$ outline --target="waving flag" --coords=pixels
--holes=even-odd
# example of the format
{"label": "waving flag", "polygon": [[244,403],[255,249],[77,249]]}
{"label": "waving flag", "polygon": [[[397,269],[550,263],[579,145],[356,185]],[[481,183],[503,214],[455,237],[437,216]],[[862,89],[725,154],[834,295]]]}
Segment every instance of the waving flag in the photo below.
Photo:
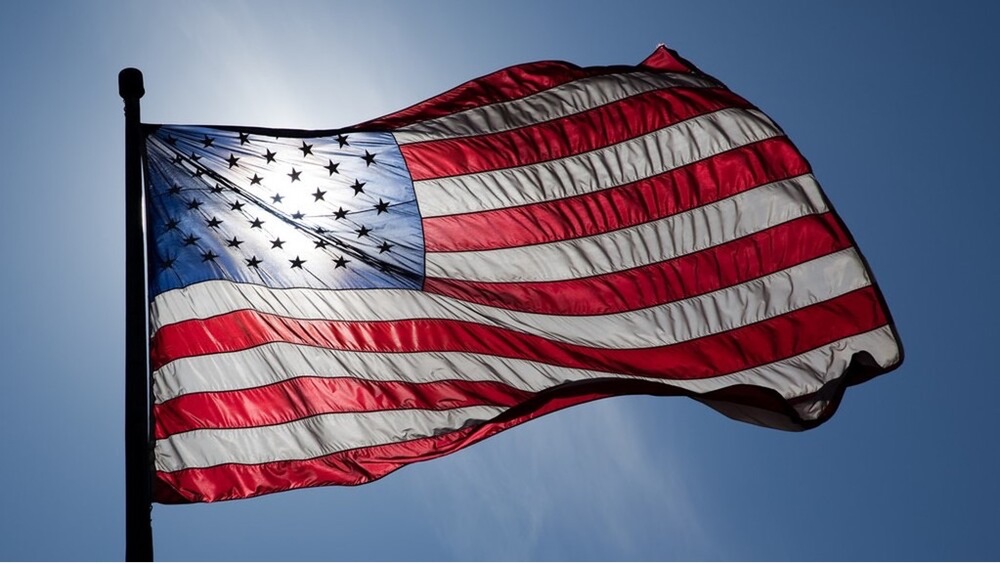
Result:
{"label": "waving flag", "polygon": [[736,419],[784,429],[808,429],[830,418],[846,387],[890,370],[901,362],[901,351],[887,309],[852,239],[825,199],[804,158],[768,116],[661,46],[639,66],[584,68],[556,61],[519,65],[478,79],[400,112],[349,128],[327,131],[266,130],[261,128],[146,125],[146,169],[157,501],[171,503],[236,499],[307,486],[368,483],[410,463],[446,454],[540,415],[602,397],[636,393],[691,396]]}

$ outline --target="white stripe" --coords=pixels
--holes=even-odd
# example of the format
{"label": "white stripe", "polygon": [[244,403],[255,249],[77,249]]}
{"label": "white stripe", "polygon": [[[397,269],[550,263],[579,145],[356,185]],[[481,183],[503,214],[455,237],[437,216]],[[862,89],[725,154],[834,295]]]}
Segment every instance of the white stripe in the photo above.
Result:
{"label": "white stripe", "polygon": [[595,76],[578,80],[515,100],[478,107],[407,126],[394,131],[397,141],[402,144],[502,132],[542,122],[565,117],[649,91],[678,87],[708,88],[722,85],[709,79],[685,74],[637,72],[625,74]]}
{"label": "white stripe", "polygon": [[560,199],[606,189],[638,181],[748,144],[782,135],[780,129],[763,114],[756,110],[728,108],[687,120],[626,141],[588,152],[540,163],[492,171],[413,182],[422,217],[433,217],[497,209]]}
{"label": "white stripe", "polygon": [[536,392],[566,381],[562,374],[569,374],[569,380],[605,377],[610,375],[600,372],[560,368],[530,361],[479,354],[456,352],[438,352],[389,354],[359,351],[340,351],[287,343],[271,343],[247,350],[182,358],[153,372],[153,386],[155,402],[162,403],[185,394],[230,391],[265,386],[304,376],[325,377],[349,376],[372,381],[401,381],[411,383],[424,383],[451,380],[504,382],[518,389]]}
{"label": "white stripe", "polygon": [[[285,343],[274,343],[242,351],[181,359],[154,372],[154,393],[157,404],[186,394],[231,391],[271,385],[302,376],[323,377],[352,377],[372,381],[400,381],[417,384],[452,380],[501,382],[523,391],[538,392],[564,383],[603,378],[625,378],[657,382],[664,379],[622,375],[600,371],[566,368],[532,361],[481,354],[446,352],[388,354],[357,351],[338,351]],[[774,363],[726,375],[694,380],[670,380],[671,384],[695,392],[707,392],[738,384],[753,384],[774,389],[784,397],[790,398],[814,392],[826,382],[843,374],[854,352],[869,351],[881,367],[886,368],[896,363],[899,357],[898,346],[888,325],[869,332],[847,338]]]}
{"label": "white stripe", "polygon": [[899,362],[899,346],[888,324],[874,330],[828,344],[791,358],[713,379],[711,386],[703,391],[709,391],[739,384],[750,384],[776,390],[786,399],[807,395],[817,391],[828,382],[843,375],[856,353],[869,352],[879,366],[885,369]]}
{"label": "white stripe", "polygon": [[156,441],[155,462],[157,471],[171,472],[187,468],[200,468],[229,463],[254,464],[285,460],[299,460],[315,458],[346,450],[434,436],[491,419],[503,411],[502,407],[476,406],[441,411],[419,410],[402,410],[362,413],[339,413],[319,415],[288,423],[263,427],[232,429],[201,429],[176,434],[166,439]]}
{"label": "white stripe", "polygon": [[478,251],[427,253],[425,266],[426,276],[440,278],[481,282],[534,282],[557,281],[617,272],[662,261],[712,247],[804,216],[828,211],[819,186],[811,174],[761,186],[713,203],[644,224],[587,237],[521,247]]}
{"label": "white stripe", "polygon": [[[503,412],[505,408],[480,406],[442,411],[408,410],[320,415],[286,424],[245,429],[197,430],[177,434],[156,442],[155,457],[157,471],[171,471],[229,463],[249,464],[314,458],[344,450],[436,435],[491,419]],[[885,369],[899,361],[899,351],[889,326],[835,342],[791,358],[764,366],[719,377],[697,380],[672,380],[670,384],[699,394],[738,384],[762,385],[777,390],[784,398],[794,398],[817,391],[827,382],[842,375],[856,353],[863,351],[871,353],[877,364]],[[450,353],[452,362],[442,362],[438,372],[445,377],[448,370],[458,369],[460,377],[467,378],[467,372],[487,368],[486,373],[502,370],[516,370],[538,376],[537,385],[527,389],[539,391],[554,384],[613,376],[602,373],[556,368],[534,363],[515,363],[508,360]],[[824,404],[820,399],[815,406],[807,402],[795,403],[807,418],[814,418]],[[351,353],[346,357],[373,356],[379,361],[385,361],[387,356],[368,353]],[[403,355],[404,361],[419,357],[426,361],[430,355]],[[235,364],[229,366],[233,375],[245,376]],[[326,351],[315,351],[317,355],[330,354]],[[633,378],[650,381],[663,381],[649,378]]]}
{"label": "white stripe", "polygon": [[[664,346],[699,338],[769,319],[803,307],[835,298],[871,284],[855,249],[846,249],[742,284],[702,295],[643,309],[607,315],[565,317],[512,311],[473,304],[433,294],[409,293],[401,300],[382,299],[374,293],[299,290],[296,295],[304,300],[301,308],[285,295],[279,299],[296,309],[294,318],[353,321],[364,320],[438,319],[459,321],[506,329],[574,345],[611,349],[628,349]],[[277,300],[265,300],[248,306],[284,316],[290,316]],[[234,297],[222,298],[231,303]]]}

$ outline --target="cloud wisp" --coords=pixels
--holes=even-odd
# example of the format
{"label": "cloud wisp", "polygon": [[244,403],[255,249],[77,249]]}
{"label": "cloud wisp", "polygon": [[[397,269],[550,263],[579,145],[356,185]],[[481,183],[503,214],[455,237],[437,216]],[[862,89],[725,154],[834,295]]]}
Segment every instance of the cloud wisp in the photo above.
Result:
{"label": "cloud wisp", "polygon": [[[555,414],[501,434],[467,450],[429,464],[441,466],[421,481],[421,492],[414,492],[435,507],[436,529],[443,543],[459,560],[471,554],[487,554],[498,560],[539,560],[568,555],[575,559],[696,559],[715,552],[697,509],[688,493],[694,471],[682,463],[684,457],[671,444],[671,428],[661,418],[643,417],[641,399],[619,398],[597,402]],[[644,421],[657,421],[657,428],[644,427]],[[571,538],[574,547],[564,545]]]}

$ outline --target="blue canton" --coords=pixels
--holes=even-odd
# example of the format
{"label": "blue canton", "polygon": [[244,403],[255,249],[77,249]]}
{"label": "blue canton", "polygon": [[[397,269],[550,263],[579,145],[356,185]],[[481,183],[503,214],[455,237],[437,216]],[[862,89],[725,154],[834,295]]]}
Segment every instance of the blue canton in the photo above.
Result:
{"label": "blue canton", "polygon": [[396,142],[390,133],[362,132],[321,135],[310,132],[223,129],[199,126],[160,126],[147,132],[146,203],[151,298],[162,292],[211,279],[259,284],[274,288],[360,289],[367,288],[421,288],[424,273],[423,236],[413,185]]}

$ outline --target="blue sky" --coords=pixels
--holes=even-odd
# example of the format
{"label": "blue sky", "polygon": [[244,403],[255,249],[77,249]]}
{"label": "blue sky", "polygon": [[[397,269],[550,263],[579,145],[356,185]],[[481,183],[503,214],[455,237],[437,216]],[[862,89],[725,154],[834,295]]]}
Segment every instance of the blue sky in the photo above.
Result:
{"label": "blue sky", "polygon": [[557,58],[585,65],[638,63],[662,41],[770,114],[801,148],[869,260],[892,310],[908,356],[902,369],[849,391],[837,417],[818,429],[796,435],[735,423],[688,399],[638,397],[610,399],[549,416],[442,459],[408,467],[378,482],[355,488],[318,488],[214,505],[154,507],[155,550],[161,560],[479,560],[488,559],[761,560],[998,560],[1000,449],[996,447],[998,374],[994,357],[998,308],[997,224],[998,78],[1000,4],[981,2],[435,2],[59,2],[6,4],[0,24],[2,182],[0,186],[0,449],[0,560],[115,560],[123,556],[123,119],[115,76],[122,67],[137,66],[145,72],[144,120],[155,122],[233,124],[293,128],[334,128],[386,114],[506,65]]}

